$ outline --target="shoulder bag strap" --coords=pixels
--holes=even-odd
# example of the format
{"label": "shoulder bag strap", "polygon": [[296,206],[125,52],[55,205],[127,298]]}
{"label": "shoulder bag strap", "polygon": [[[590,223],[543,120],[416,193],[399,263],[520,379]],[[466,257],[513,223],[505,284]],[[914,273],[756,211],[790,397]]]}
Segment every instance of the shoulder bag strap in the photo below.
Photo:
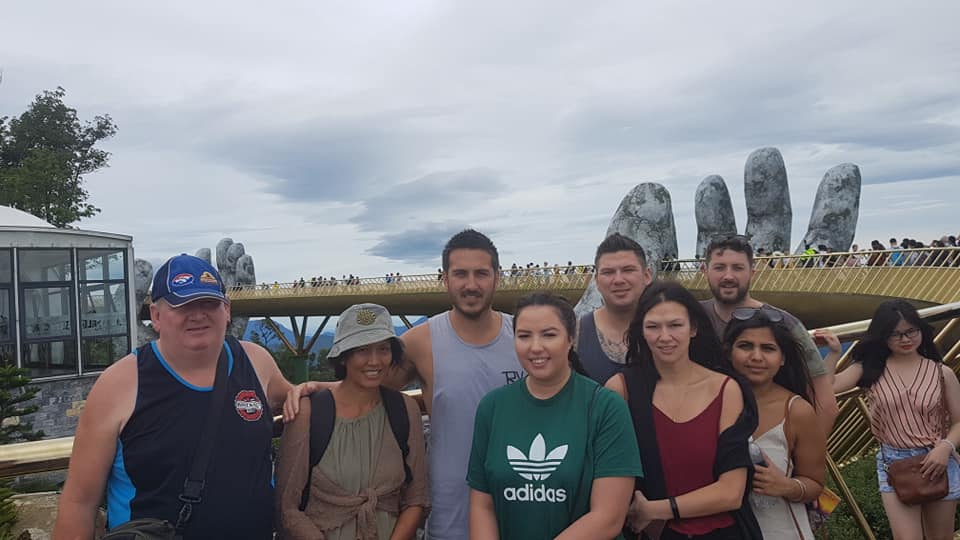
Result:
{"label": "shoulder bag strap", "polygon": [[[801,395],[794,394],[784,402],[784,434],[787,444],[787,451],[788,463],[792,462],[791,458],[793,449],[791,445],[792,441],[792,434],[790,418],[790,410],[795,399],[801,398]],[[786,474],[790,474],[788,470]]]}
{"label": "shoulder bag strap", "polygon": [[[784,407],[784,433],[787,444],[787,469],[785,473],[788,477],[792,477],[792,456],[790,422],[789,413],[794,400],[801,397],[795,394],[786,400]],[[792,506],[791,502],[785,498],[781,498],[786,506],[789,512],[797,533],[800,540],[806,540],[800,527]]]}
{"label": "shoulder bag strap", "polygon": [[807,540],[803,534],[793,510],[792,505],[788,500],[782,499],[786,505],[791,517],[797,533],[800,540]]}
{"label": "shoulder bag strap", "polygon": [[193,505],[201,503],[207,467],[212,453],[226,394],[228,373],[227,343],[222,349],[218,360],[213,388],[206,419],[192,464],[179,497],[182,504],[175,527],[178,536],[182,535],[182,530],[191,517],[193,510]]}
{"label": "shoulder bag strap", "polygon": [[943,373],[943,366],[946,365],[937,361],[936,366],[938,370],[940,383],[940,400],[941,422],[942,430],[941,439],[945,438],[949,433],[952,422],[947,404],[945,382],[945,377]]}

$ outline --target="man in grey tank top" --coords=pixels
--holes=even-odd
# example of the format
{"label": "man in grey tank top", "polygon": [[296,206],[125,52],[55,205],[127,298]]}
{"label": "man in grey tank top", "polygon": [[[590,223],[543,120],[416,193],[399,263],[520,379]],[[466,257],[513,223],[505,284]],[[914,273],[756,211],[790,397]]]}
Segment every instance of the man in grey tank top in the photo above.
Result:
{"label": "man in grey tank top", "polygon": [[[469,536],[469,490],[466,480],[476,409],[481,397],[495,388],[517,381],[524,375],[515,353],[511,315],[492,310],[493,296],[500,278],[498,251],[488,237],[471,229],[456,234],[447,242],[442,254],[442,280],[451,299],[452,309],[431,318],[428,323],[414,327],[401,336],[405,351],[401,364],[393,368],[384,381],[384,385],[400,390],[416,378],[422,382],[424,405],[430,417],[430,438],[428,446],[428,463],[432,505],[427,524],[427,538],[433,540],[467,540]],[[299,411],[299,397],[329,386],[329,383],[309,382],[297,386],[289,393],[283,417],[288,421]]]}
{"label": "man in grey tank top", "polygon": [[432,506],[427,526],[427,537],[433,540],[466,540],[469,535],[469,491],[466,479],[476,408],[481,398],[491,390],[520,379],[523,375],[514,347],[511,316],[492,310],[493,295],[499,280],[499,261],[497,251],[490,239],[475,230],[466,230],[452,237],[445,246],[442,259],[443,281],[451,300],[452,309],[431,318],[427,324],[415,327],[401,336],[405,349],[404,362],[391,374],[387,385],[401,388],[417,377],[423,383],[423,395],[431,426],[428,458]]}
{"label": "man in grey tank top", "polygon": [[651,279],[651,272],[646,263],[646,257],[643,248],[635,241],[618,233],[609,236],[598,246],[595,257],[595,282],[603,300],[603,306],[579,318],[576,348],[584,368],[589,376],[602,385],[613,375],[622,370],[627,350],[626,333],[633,318],[640,298]]}

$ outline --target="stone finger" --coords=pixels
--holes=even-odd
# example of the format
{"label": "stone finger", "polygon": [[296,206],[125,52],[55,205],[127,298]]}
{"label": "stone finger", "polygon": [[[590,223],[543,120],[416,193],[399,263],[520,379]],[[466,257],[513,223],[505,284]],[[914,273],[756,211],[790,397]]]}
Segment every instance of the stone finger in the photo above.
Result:
{"label": "stone finger", "polygon": [[776,148],[769,147],[756,150],[750,154],[745,164],[744,177],[745,200],[748,220],[745,231],[754,249],[763,248],[768,253],[789,250],[792,222],[792,210],[786,168],[780,151]]}
{"label": "stone finger", "polygon": [[234,284],[234,267],[228,263],[228,252],[234,241],[230,238],[222,238],[217,244],[215,249],[216,253],[216,266],[225,283],[228,287]]}
{"label": "stone finger", "polygon": [[195,252],[195,256],[203,260],[208,263],[211,263],[211,250],[208,248],[200,248]]}
{"label": "stone finger", "polygon": [[818,249],[822,245],[832,251],[848,251],[854,239],[859,212],[859,206],[862,180],[860,170],[856,164],[846,163],[830,168],[825,174],[818,188],[812,209],[808,229],[800,245],[797,246],[796,252],[800,252],[808,246]]}
{"label": "stone finger", "polygon": [[[145,303],[149,295],[154,273],[153,265],[148,261],[141,259],[135,259],[134,264],[134,279],[135,309],[140,310]],[[158,335],[156,331],[151,327],[144,324],[138,315],[136,318],[136,338],[137,348],[142,346],[150,341],[157,339]]]}
{"label": "stone finger", "polygon": [[729,192],[723,178],[717,175],[709,175],[699,184],[695,196],[695,214],[698,231],[696,249],[696,256],[705,257],[706,248],[712,239],[720,235],[737,233],[736,221]]}

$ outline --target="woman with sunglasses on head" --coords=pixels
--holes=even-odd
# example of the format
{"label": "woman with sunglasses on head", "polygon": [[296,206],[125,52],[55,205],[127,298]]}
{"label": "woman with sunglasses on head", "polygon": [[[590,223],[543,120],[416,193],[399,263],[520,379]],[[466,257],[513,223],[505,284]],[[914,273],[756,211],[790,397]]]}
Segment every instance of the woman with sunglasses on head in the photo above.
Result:
{"label": "woman with sunglasses on head", "polygon": [[629,412],[623,401],[585,375],[573,348],[576,317],[571,306],[561,297],[536,292],[518,300],[513,321],[517,357],[528,375],[521,380],[488,393],[478,405],[467,480],[470,487],[470,540],[535,540],[558,539],[607,540],[620,537],[635,479],[642,474],[636,441],[631,429]]}
{"label": "woman with sunglasses on head", "polygon": [[816,500],[822,490],[825,473],[826,437],[817,422],[809,374],[789,329],[782,324],[782,316],[778,311],[764,308],[743,308],[736,311],[724,337],[724,350],[729,357],[734,369],[749,382],[757,402],[759,420],[750,445],[756,468],[750,502],[765,537],[786,540],[813,540],[813,534],[804,503]]}
{"label": "woman with sunglasses on head", "polygon": [[628,402],[644,468],[644,477],[638,482],[627,525],[635,531],[654,535],[665,522],[660,539],[667,540],[693,538],[715,540],[760,539],[762,535],[746,496],[753,470],[747,441],[757,426],[756,404],[746,383],[740,381],[723,354],[719,341],[701,304],[681,285],[671,282],[656,282],[644,291],[628,333],[628,350],[625,370],[608,380],[607,387],[622,395]]}
{"label": "woman with sunglasses on head", "polygon": [[[877,456],[877,470],[881,497],[895,540],[916,539],[953,539],[954,516],[960,492],[960,467],[955,447],[960,443],[960,385],[954,372],[942,363],[942,358],[933,340],[933,329],[908,302],[898,299],[883,302],[879,305],[863,338],[853,347],[851,365],[835,376],[834,391],[842,392],[858,386],[865,390],[872,431],[881,446]],[[886,467],[891,462],[916,455],[925,455],[921,472],[933,481],[947,475],[949,492],[944,499],[918,505],[907,505],[901,502],[889,482]]]}

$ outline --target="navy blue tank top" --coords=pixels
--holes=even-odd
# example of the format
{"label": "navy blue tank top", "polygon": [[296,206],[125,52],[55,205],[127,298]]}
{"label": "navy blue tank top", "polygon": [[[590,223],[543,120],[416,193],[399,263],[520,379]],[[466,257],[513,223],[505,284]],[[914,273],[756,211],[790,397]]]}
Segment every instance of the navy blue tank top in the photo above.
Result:
{"label": "navy blue tank top", "polygon": [[[119,436],[115,460],[107,482],[108,524],[112,528],[133,519],[158,518],[175,523],[181,504],[178,499],[207,415],[212,388],[190,385],[165,362],[154,342],[137,350],[138,386],[135,409]],[[233,347],[226,343],[229,373],[227,394],[205,480],[201,503],[194,506],[193,515],[184,530],[184,539],[271,539],[273,526],[272,415],[252,363],[236,340]]]}
{"label": "navy blue tank top", "polygon": [[608,357],[603,350],[599,340],[594,315],[595,311],[582,316],[579,322],[579,334],[577,346],[577,352],[582,365],[589,376],[599,384],[604,385],[609,378],[623,370],[624,364],[616,362]]}

